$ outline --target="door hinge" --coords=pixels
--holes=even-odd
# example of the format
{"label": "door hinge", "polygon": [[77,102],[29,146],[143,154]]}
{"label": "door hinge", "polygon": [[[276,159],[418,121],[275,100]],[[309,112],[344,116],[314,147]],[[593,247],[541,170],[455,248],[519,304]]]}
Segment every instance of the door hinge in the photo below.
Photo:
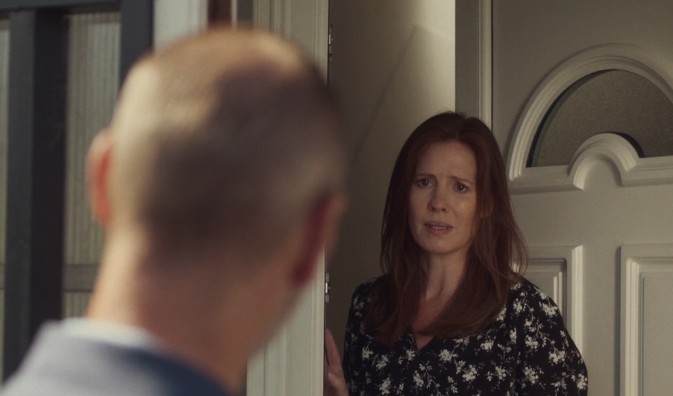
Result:
{"label": "door hinge", "polygon": [[334,25],[330,24],[328,26],[328,49],[327,47],[328,52],[327,73],[327,83],[329,84],[333,66],[333,45],[334,41],[333,26]]}
{"label": "door hinge", "polygon": [[324,300],[325,300],[325,304],[329,303],[330,295],[330,274],[331,273],[327,272],[325,274],[325,286],[324,291],[325,295]]}

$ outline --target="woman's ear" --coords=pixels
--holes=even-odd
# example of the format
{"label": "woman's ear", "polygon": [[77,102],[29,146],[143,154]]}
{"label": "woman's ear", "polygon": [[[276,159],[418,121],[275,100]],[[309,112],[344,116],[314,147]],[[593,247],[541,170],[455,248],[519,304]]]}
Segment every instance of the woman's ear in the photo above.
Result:
{"label": "woman's ear", "polygon": [[104,227],[108,225],[111,215],[111,207],[108,189],[108,182],[110,170],[110,164],[113,145],[112,133],[108,130],[104,129],[94,138],[88,152],[87,159],[87,176],[89,199],[92,212],[99,223]]}

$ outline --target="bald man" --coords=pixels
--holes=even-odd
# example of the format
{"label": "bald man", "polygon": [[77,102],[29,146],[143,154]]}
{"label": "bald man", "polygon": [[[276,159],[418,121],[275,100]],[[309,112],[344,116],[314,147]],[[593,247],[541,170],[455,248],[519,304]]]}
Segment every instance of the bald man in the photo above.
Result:
{"label": "bald man", "polygon": [[191,395],[208,396],[237,394],[243,386],[247,360],[277,329],[314,273],[320,253],[331,246],[343,211],[344,157],[336,111],[319,73],[292,44],[260,31],[217,29],[192,37],[143,59],[133,68],[123,88],[111,124],[95,138],[88,156],[88,180],[93,214],[107,231],[100,272],[85,318],[45,325],[21,367],[1,394],[5,395],[144,395]]}

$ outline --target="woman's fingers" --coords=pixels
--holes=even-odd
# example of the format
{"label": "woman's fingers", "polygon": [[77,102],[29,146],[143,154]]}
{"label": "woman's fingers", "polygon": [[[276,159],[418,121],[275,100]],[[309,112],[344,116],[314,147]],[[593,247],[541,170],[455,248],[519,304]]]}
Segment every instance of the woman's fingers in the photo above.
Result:
{"label": "woman's fingers", "polygon": [[328,373],[333,373],[343,378],[343,373],[341,365],[341,359],[339,351],[332,334],[330,330],[326,328],[325,335],[325,342],[326,354]]}
{"label": "woman's fingers", "polygon": [[326,367],[326,390],[325,394],[331,396],[348,396],[348,391],[342,367],[340,354],[330,330],[326,329],[325,333]]}

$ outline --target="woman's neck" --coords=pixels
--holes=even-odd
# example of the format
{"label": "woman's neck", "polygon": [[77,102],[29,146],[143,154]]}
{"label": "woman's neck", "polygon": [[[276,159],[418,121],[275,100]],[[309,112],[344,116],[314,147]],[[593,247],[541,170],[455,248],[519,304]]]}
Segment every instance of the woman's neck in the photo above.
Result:
{"label": "woman's neck", "polygon": [[422,296],[422,302],[430,302],[444,304],[448,302],[453,296],[462,281],[466,266],[466,259],[453,257],[428,257],[424,262],[425,270],[427,277],[426,287]]}

